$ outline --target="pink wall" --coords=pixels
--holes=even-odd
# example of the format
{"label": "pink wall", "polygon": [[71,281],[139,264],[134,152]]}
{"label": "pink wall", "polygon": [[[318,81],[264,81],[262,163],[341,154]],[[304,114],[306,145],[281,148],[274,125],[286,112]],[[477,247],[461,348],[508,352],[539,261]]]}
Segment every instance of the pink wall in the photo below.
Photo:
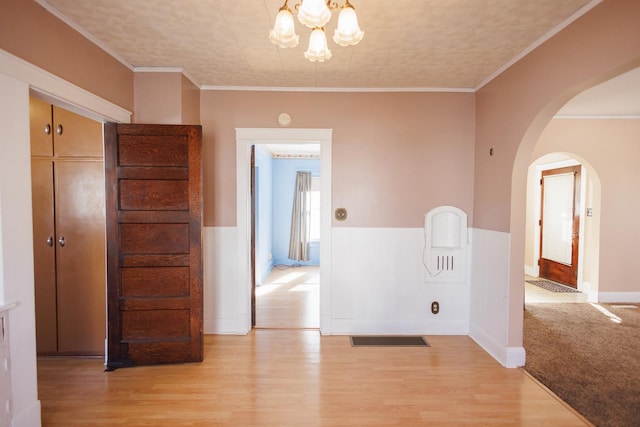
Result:
{"label": "pink wall", "polygon": [[[618,74],[640,65],[640,3],[636,0],[606,0],[479,90],[477,96],[474,210],[474,223],[476,227],[500,231],[509,231],[510,227],[512,174],[515,167],[520,169],[517,186],[521,187],[526,180],[526,169],[531,151],[543,129],[558,109],[579,92]],[[488,156],[490,146],[494,148],[495,156]],[[516,162],[516,155],[521,146],[523,151]]]}
{"label": "pink wall", "polygon": [[134,123],[179,124],[200,124],[200,89],[196,86],[179,71],[137,71],[134,75],[134,88],[135,100]]}
{"label": "pink wall", "polygon": [[637,163],[640,158],[640,119],[555,119],[547,126],[534,150],[533,159],[548,153],[557,152],[571,153],[588,162],[600,179],[602,196],[601,201],[601,211],[594,211],[594,217],[584,220],[600,220],[599,292],[640,292],[640,283],[629,279],[628,269],[623,266],[634,265],[640,257],[640,245],[636,242],[640,232],[640,201],[635,197],[640,187],[640,169]]}
{"label": "pink wall", "polygon": [[364,227],[422,227],[424,214],[438,205],[453,205],[462,209],[472,218],[474,109],[475,95],[470,93],[329,93],[204,91],[201,96],[201,111],[204,145],[204,221],[207,226],[236,226],[235,128],[278,128],[277,116],[286,111],[292,118],[291,128],[333,128],[332,159],[332,206],[348,208],[349,216],[346,222],[334,222],[333,226]]}
{"label": "pink wall", "polygon": [[[522,346],[522,313],[524,265],[526,185],[527,169],[533,148],[545,127],[559,108],[578,93],[596,84],[640,65],[640,3],[636,0],[605,0],[586,14],[501,74],[477,92],[474,197],[474,227],[509,233],[509,258],[505,260],[504,270],[508,276],[508,288],[500,291],[508,294],[507,317],[507,346]],[[486,305],[477,304],[476,312],[494,311],[497,301],[488,301]],[[490,147],[494,148],[495,156],[488,155]],[[490,283],[476,283],[475,286],[490,286]]]}
{"label": "pink wall", "polygon": [[182,112],[181,110],[182,124],[200,124],[200,91],[199,87],[195,86],[192,81],[187,78],[183,75],[181,79],[181,92],[182,96],[181,102]]}
{"label": "pink wall", "polygon": [[0,48],[74,84],[118,105],[126,110],[133,111],[133,72],[71,28],[59,20],[33,1],[17,0],[0,0]]}
{"label": "pink wall", "polygon": [[134,75],[134,84],[135,108],[133,121],[137,123],[182,124],[182,110],[181,106],[182,88],[182,74],[179,72],[136,72]]}

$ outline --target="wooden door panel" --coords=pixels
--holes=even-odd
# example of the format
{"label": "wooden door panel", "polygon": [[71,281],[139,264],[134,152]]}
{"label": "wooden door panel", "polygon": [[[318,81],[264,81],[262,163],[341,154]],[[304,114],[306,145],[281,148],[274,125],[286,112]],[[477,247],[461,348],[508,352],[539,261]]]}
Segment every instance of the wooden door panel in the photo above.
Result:
{"label": "wooden door panel", "polygon": [[175,179],[171,180],[156,180],[146,179],[142,180],[124,179],[120,181],[120,210],[188,210],[188,181]]}
{"label": "wooden door panel", "polygon": [[127,297],[145,296],[164,297],[188,296],[189,292],[189,267],[153,267],[135,268],[122,268],[122,296]]}
{"label": "wooden door panel", "polygon": [[119,139],[119,149],[118,166],[136,166],[169,167],[176,166],[189,167],[189,139],[185,136],[159,135],[122,135]]}
{"label": "wooden door panel", "polygon": [[193,343],[185,339],[186,340],[162,341],[151,341],[141,342],[135,341],[127,343],[127,353],[130,360],[136,361],[136,365],[170,364],[168,363],[183,363],[186,361],[192,361],[193,354],[198,352],[199,350]]}
{"label": "wooden door panel", "polygon": [[36,157],[53,155],[53,139],[52,116],[52,105],[36,98],[30,97],[30,141],[31,155]]}
{"label": "wooden door panel", "polygon": [[104,354],[106,331],[105,309],[106,305],[105,288],[106,265],[105,236],[104,166],[102,161],[68,161],[56,160],[55,165],[57,281],[58,321],[58,352],[70,354],[97,355]]}
{"label": "wooden door panel", "polygon": [[33,225],[34,243],[34,265],[36,328],[37,352],[42,355],[53,354],[57,353],[56,269],[55,248],[54,244],[55,240],[53,176],[53,161],[33,159],[31,172],[32,180]]}
{"label": "wooden door panel", "polygon": [[156,254],[189,253],[189,224],[121,224],[120,228],[121,242],[121,250],[123,254]]}
{"label": "wooden door panel", "polygon": [[64,157],[72,156],[75,157],[103,157],[103,143],[102,123],[92,120],[56,106],[53,107],[54,155]]}
{"label": "wooden door panel", "polygon": [[168,310],[159,309],[155,310],[145,310],[125,311],[122,316],[123,324],[122,337],[123,341],[150,340],[155,340],[188,339],[190,332],[190,313],[188,308],[183,310],[178,310],[174,309]]}
{"label": "wooden door panel", "polygon": [[105,158],[107,175],[108,283],[108,368],[148,364],[194,362],[202,360],[202,271],[201,248],[201,126],[139,125],[107,125],[105,129]]}

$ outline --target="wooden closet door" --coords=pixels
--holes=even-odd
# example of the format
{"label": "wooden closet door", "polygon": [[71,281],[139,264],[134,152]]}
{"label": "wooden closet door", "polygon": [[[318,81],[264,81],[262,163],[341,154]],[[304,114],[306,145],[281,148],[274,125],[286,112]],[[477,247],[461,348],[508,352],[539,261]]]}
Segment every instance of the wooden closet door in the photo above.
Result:
{"label": "wooden closet door", "polygon": [[53,139],[52,116],[52,108],[51,104],[36,98],[30,97],[30,140],[31,156],[53,156]]}
{"label": "wooden closet door", "polygon": [[104,168],[102,160],[90,161],[58,160],[55,164],[57,281],[58,323],[58,352],[68,354],[99,355],[104,354],[106,334],[106,292],[105,288],[106,266]]}
{"label": "wooden closet door", "polygon": [[107,233],[108,347],[107,368],[116,368],[125,366],[167,363],[197,362],[203,359],[203,340],[201,231],[201,126],[141,125],[106,125],[105,130],[105,161],[107,176]]}
{"label": "wooden closet door", "polygon": [[102,123],[95,121],[58,107],[53,105],[54,155],[60,157],[103,157],[103,142]]}
{"label": "wooden closet door", "polygon": [[44,355],[57,353],[56,265],[54,211],[53,161],[45,159],[32,159],[32,196],[33,218],[35,302],[36,320],[36,336],[38,353]]}

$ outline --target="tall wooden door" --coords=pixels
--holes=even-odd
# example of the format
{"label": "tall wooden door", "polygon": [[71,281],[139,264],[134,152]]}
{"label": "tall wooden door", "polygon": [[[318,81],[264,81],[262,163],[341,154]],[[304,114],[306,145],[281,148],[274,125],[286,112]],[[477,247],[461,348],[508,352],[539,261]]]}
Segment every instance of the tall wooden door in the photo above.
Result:
{"label": "tall wooden door", "polygon": [[581,166],[574,166],[543,171],[542,175],[540,237],[539,276],[545,278],[577,288],[577,277],[579,242],[580,204],[580,182]]}
{"label": "tall wooden door", "polygon": [[107,258],[108,344],[107,367],[111,369],[125,366],[202,361],[203,356],[203,338],[201,232],[201,127],[177,125],[111,125],[105,125],[105,155],[107,190]]}

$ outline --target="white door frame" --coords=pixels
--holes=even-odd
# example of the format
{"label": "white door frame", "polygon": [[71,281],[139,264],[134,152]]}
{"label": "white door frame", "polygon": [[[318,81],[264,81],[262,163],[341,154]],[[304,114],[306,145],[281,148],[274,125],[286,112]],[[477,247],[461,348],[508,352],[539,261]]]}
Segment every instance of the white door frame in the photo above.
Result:
{"label": "white door frame", "polygon": [[237,312],[242,333],[249,333],[251,329],[251,298],[252,286],[250,270],[251,244],[251,193],[250,189],[251,179],[250,153],[252,145],[267,144],[320,144],[321,220],[320,267],[320,332],[326,335],[331,333],[331,217],[331,159],[332,129],[256,128],[236,128],[236,174],[237,196],[237,252],[238,258],[237,273],[239,289],[237,302]]}

